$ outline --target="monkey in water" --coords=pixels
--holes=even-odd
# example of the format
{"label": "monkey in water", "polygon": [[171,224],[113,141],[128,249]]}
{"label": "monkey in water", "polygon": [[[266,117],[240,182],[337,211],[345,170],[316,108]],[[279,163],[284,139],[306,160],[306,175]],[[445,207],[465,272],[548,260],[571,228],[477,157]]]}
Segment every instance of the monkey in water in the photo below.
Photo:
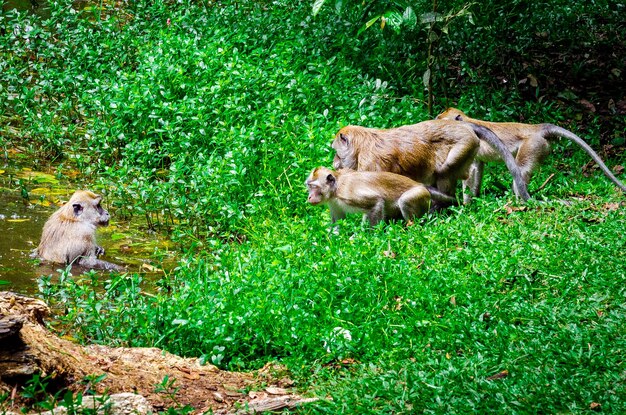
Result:
{"label": "monkey in water", "polygon": [[83,267],[108,270],[123,270],[120,266],[98,259],[99,256],[104,254],[104,249],[96,244],[95,235],[97,227],[109,225],[109,213],[101,205],[101,196],[89,191],[80,190],[75,192],[67,203],[51,215],[44,226],[40,243],[32,255],[48,262],[67,264],[77,264]]}
{"label": "monkey in water", "polygon": [[[457,182],[468,178],[470,168],[483,140],[493,146],[505,161],[516,185],[514,189],[517,196],[526,201],[530,198],[520,170],[512,154],[497,136],[487,128],[473,123],[460,123],[450,120],[429,120],[417,124],[388,129],[377,129],[358,126],[348,126],[341,129],[336,135],[331,147],[336,151],[333,163],[335,170],[344,168],[362,171],[386,171],[406,176],[420,183],[435,186],[437,190],[449,196],[455,196]],[[444,204],[436,202],[440,207]]]}
{"label": "monkey in water", "polygon": [[[440,120],[453,120],[471,123],[489,128],[498,136],[514,156],[526,185],[529,183],[533,172],[547,156],[550,150],[548,140],[558,137],[565,137],[582,147],[599,166],[606,176],[624,192],[626,192],[626,186],[616,178],[594,150],[582,139],[570,131],[555,125],[546,123],[542,124],[528,124],[509,122],[489,122],[471,118],[458,109],[450,108],[436,117]],[[465,197],[470,198],[479,195],[485,162],[501,161],[500,155],[488,144],[482,142],[471,168],[469,177],[464,183],[464,187],[470,187],[470,193],[466,193]]]}
{"label": "monkey in water", "polygon": [[329,206],[332,222],[345,218],[347,213],[362,213],[372,226],[382,221],[394,219],[402,219],[409,220],[423,216],[429,210],[432,200],[444,202],[450,204],[455,203],[455,199],[404,176],[387,172],[360,172],[352,170],[340,170],[334,171],[324,167],[317,167],[310,174],[305,183],[308,189],[308,202],[314,205],[320,204]]}

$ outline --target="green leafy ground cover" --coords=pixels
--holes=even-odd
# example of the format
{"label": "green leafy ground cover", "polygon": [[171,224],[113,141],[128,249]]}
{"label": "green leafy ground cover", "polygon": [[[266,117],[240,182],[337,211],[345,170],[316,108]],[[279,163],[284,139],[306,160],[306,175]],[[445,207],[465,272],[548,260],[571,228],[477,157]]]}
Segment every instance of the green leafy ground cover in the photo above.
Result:
{"label": "green leafy ground cover", "polygon": [[[276,359],[286,365],[302,389],[330,398],[298,410],[302,413],[583,413],[595,408],[607,413],[626,413],[626,280],[623,197],[600,173],[586,166],[587,157],[568,143],[560,143],[529,188],[548,199],[522,206],[513,201],[504,169],[488,167],[485,194],[473,204],[430,215],[412,226],[396,223],[369,229],[356,216],[343,222],[335,233],[326,210],[307,206],[304,179],[313,166],[331,164],[330,140],[339,127],[349,124],[389,127],[428,119],[421,95],[404,96],[400,86],[367,76],[346,51],[355,36],[342,25],[311,17],[310,5],[293,2],[175,3],[138,1],[118,11],[105,5],[76,13],[66,1],[54,4],[48,21],[9,12],[0,16],[0,118],[5,132],[0,139],[5,158],[18,149],[32,156],[32,162],[73,167],[84,173],[80,183],[105,192],[113,218],[143,217],[155,229],[170,233],[180,248],[180,263],[153,285],[135,275],[41,279],[42,296],[65,311],[59,319],[79,341],[134,346],[156,346],[184,356],[199,356],[224,368],[245,370]],[[520,104],[516,96],[473,90],[458,97],[463,109],[502,120],[520,110],[528,121],[551,121],[566,126],[570,116],[545,105]],[[598,127],[592,123],[577,132],[593,144]],[[611,160],[611,165],[625,162],[622,155]]]}

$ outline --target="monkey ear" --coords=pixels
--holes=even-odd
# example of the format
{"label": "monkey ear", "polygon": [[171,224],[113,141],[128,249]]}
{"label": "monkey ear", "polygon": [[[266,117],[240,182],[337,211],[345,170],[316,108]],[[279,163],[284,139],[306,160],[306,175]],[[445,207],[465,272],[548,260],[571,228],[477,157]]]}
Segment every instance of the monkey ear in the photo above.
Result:
{"label": "monkey ear", "polygon": [[463,120],[461,115],[457,115],[455,118],[456,121],[461,121]]}
{"label": "monkey ear", "polygon": [[327,179],[326,177],[327,183],[333,184],[334,182],[335,184],[336,179],[332,174],[328,174]]}
{"label": "monkey ear", "polygon": [[77,216],[81,213],[82,213],[83,209],[82,205],[78,203],[74,204],[73,205],[74,215]]}

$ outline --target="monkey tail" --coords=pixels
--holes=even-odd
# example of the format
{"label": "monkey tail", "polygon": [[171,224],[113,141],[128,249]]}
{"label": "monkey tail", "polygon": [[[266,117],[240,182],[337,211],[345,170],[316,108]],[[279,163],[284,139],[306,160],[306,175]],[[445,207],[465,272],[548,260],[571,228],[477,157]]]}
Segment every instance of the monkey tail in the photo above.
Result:
{"label": "monkey tail", "polygon": [[484,126],[472,123],[469,123],[479,138],[485,141],[498,151],[505,163],[514,180],[514,188],[516,195],[522,199],[525,202],[531,198],[519,167],[510,151],[498,136],[490,129]]}
{"label": "monkey tail", "polygon": [[551,124],[543,124],[542,129],[545,137],[564,137],[579,145],[598,165],[607,177],[618,187],[624,192],[626,192],[626,186],[621,181],[617,179],[595,151],[581,138],[567,129]]}

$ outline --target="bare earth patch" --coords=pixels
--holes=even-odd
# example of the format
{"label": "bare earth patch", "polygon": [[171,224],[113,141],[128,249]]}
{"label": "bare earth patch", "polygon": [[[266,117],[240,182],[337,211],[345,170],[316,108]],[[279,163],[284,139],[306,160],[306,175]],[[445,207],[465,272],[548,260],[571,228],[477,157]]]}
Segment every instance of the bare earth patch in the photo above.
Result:
{"label": "bare earth patch", "polygon": [[[18,411],[24,402],[17,399],[21,386],[36,373],[52,377],[55,389],[66,388],[74,392],[85,391],[85,377],[106,374],[103,380],[92,387],[97,393],[110,395],[130,392],[145,397],[153,411],[160,411],[176,405],[190,405],[196,413],[212,410],[216,413],[243,413],[292,407],[316,399],[297,396],[287,389],[292,383],[290,379],[277,375],[277,368],[269,365],[258,371],[249,373],[223,371],[212,365],[200,365],[198,358],[182,358],[156,348],[114,348],[96,345],[82,346],[56,336],[45,328],[44,321],[51,311],[43,301],[8,292],[0,292],[0,393],[12,393],[16,398],[9,407],[0,409]],[[174,379],[175,396],[155,392],[155,387],[163,382],[166,375],[170,380]]]}

